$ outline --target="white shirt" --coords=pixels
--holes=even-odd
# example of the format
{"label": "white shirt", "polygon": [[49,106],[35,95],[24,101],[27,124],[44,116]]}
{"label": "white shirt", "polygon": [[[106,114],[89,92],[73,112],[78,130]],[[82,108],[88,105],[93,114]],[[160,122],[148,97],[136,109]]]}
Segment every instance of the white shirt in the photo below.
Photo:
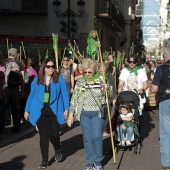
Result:
{"label": "white shirt", "polygon": [[123,89],[124,91],[129,90],[137,89],[135,90],[142,89],[143,87],[143,82],[147,81],[148,80],[146,72],[144,69],[141,69],[137,70],[138,74],[137,77],[134,73],[130,73],[130,71],[128,71],[125,67],[121,72],[119,79],[125,82],[124,83]]}
{"label": "white shirt", "polygon": [[133,113],[130,112],[126,114],[121,114],[117,117],[120,118],[128,118],[132,116],[133,118]]}

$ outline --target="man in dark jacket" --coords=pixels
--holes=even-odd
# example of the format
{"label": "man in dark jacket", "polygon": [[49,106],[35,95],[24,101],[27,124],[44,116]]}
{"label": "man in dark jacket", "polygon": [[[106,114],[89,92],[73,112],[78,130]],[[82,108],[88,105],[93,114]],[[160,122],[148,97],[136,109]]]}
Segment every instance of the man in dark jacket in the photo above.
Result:
{"label": "man in dark jacket", "polygon": [[164,58],[166,62],[166,63],[158,67],[157,67],[152,84],[151,89],[152,92],[157,92],[159,89],[159,120],[160,126],[159,124],[160,130],[160,136],[161,156],[161,162],[160,169],[170,169],[170,127],[169,129],[170,123],[170,46],[169,46],[164,49]]}
{"label": "man in dark jacket", "polygon": [[[18,109],[19,91],[19,84],[11,85],[7,84],[9,83],[7,81],[4,86],[4,91],[6,99],[6,104],[5,104],[8,108],[9,106],[11,107],[13,122],[14,126],[11,130],[11,131],[16,132],[20,132],[20,114]],[[13,48],[10,48],[8,51],[8,59],[5,59],[3,63],[3,66],[6,68],[5,73],[7,70],[8,64],[11,62],[15,62],[19,68],[19,70],[21,74],[21,79],[24,79],[24,68],[22,64],[16,60],[15,61],[17,54],[17,49]],[[2,117],[1,115],[0,127],[2,132],[3,128],[4,130],[5,124],[5,111]]]}

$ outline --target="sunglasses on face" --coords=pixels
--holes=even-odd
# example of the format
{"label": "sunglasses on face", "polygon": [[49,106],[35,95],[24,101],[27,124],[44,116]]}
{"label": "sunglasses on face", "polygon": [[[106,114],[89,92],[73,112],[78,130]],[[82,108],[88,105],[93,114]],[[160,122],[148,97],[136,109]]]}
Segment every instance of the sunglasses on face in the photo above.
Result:
{"label": "sunglasses on face", "polygon": [[70,61],[68,60],[62,60],[65,61]]}
{"label": "sunglasses on face", "polygon": [[162,64],[162,62],[156,64],[158,64],[158,65]]}
{"label": "sunglasses on face", "polygon": [[128,63],[131,63],[136,64],[138,62],[134,61],[128,61]]}
{"label": "sunglasses on face", "polygon": [[94,72],[89,72],[91,71],[87,72],[85,70],[84,74],[92,74]]}
{"label": "sunglasses on face", "polygon": [[46,65],[45,67],[48,69],[53,68],[51,69],[55,69],[55,66],[53,65]]}

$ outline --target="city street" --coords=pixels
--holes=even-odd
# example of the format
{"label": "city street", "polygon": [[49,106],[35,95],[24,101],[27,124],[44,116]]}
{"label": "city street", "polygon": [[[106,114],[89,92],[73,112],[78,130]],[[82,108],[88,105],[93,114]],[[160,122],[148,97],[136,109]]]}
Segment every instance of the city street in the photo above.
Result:
{"label": "city street", "polygon": [[[105,170],[112,170],[116,169],[125,170],[158,170],[160,163],[160,157],[159,134],[159,126],[158,111],[155,111],[155,113],[151,112],[144,112],[143,127],[141,136],[143,140],[143,147],[140,154],[135,154],[131,151],[119,151],[116,157],[116,164],[113,163],[113,159],[110,153],[111,149],[111,142],[110,137],[103,138],[104,146],[103,160],[102,162]],[[28,124],[22,127],[22,133],[14,134],[8,130],[5,131],[6,134],[1,135],[0,152],[1,157],[0,160],[0,170],[37,170],[41,162],[41,156],[39,146],[39,135],[32,126]],[[82,138],[81,127],[79,126],[79,122],[75,121],[74,125],[71,129],[66,125],[61,126],[61,142],[63,155],[63,159],[61,163],[54,162],[54,151],[50,143],[49,158],[49,167],[46,169],[53,170],[83,170],[86,165]]]}

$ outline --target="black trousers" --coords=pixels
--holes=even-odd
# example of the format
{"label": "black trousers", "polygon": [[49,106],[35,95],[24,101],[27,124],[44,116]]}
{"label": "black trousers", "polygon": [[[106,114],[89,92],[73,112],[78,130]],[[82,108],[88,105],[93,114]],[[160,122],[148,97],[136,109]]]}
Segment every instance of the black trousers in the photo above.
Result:
{"label": "black trousers", "polygon": [[37,122],[37,126],[39,131],[40,139],[40,147],[42,156],[42,160],[44,161],[48,161],[48,155],[49,145],[49,141],[51,142],[53,146],[55,151],[60,149],[60,141],[59,130],[60,126],[57,120],[55,115],[41,115]]}
{"label": "black trousers", "polygon": [[7,108],[9,106],[11,106],[12,115],[13,119],[14,128],[16,129],[20,129],[20,115],[18,107],[19,93],[19,87],[18,85],[16,86],[7,86],[4,91],[5,91],[6,99],[6,104]]}

